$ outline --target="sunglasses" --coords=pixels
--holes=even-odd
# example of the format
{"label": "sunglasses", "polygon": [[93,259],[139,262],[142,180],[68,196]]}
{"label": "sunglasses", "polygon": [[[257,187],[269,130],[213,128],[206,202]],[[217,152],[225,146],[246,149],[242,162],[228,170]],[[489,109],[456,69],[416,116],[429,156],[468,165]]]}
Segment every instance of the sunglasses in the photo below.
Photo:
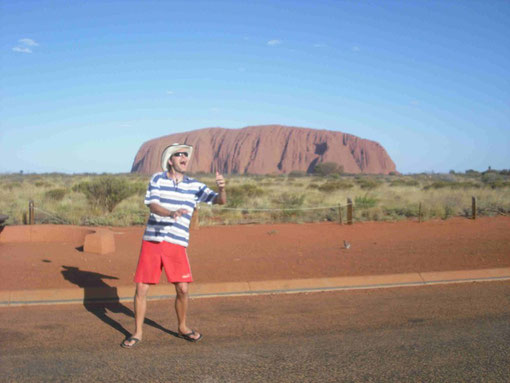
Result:
{"label": "sunglasses", "polygon": [[173,154],[173,157],[180,157],[185,156],[183,157],[188,157],[189,153],[188,155],[188,152],[177,152]]}

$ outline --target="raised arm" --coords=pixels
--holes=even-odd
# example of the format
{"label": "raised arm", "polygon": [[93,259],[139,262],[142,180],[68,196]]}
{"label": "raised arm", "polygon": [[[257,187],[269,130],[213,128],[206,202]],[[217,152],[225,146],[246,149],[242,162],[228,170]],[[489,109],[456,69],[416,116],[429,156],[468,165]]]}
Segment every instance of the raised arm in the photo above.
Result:
{"label": "raised arm", "polygon": [[213,203],[215,204],[219,204],[221,205],[226,204],[227,200],[227,198],[225,188],[225,181],[223,176],[218,172],[216,172],[216,183],[218,187],[218,195],[215,199]]}

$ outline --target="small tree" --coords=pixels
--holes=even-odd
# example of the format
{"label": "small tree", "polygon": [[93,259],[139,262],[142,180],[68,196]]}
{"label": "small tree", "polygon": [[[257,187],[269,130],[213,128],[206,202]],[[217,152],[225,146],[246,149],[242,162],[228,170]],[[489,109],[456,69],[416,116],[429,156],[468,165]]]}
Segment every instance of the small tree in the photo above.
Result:
{"label": "small tree", "polygon": [[85,195],[88,201],[93,208],[98,208],[104,211],[112,212],[117,205],[122,201],[137,192],[137,188],[132,186],[127,180],[111,176],[102,176],[89,182],[83,182],[74,186],[72,190],[81,192]]}

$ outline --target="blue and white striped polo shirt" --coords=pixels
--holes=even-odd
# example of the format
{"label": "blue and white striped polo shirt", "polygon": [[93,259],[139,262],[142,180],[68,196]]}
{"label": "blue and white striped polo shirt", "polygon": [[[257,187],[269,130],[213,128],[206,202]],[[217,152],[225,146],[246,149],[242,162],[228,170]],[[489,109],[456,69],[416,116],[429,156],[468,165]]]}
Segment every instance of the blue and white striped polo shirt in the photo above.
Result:
{"label": "blue and white striped polo shirt", "polygon": [[149,183],[144,202],[148,206],[152,203],[156,203],[171,211],[175,211],[182,208],[189,210],[191,214],[186,214],[176,219],[160,216],[151,212],[144,234],[143,239],[149,241],[154,241],[158,242],[165,241],[187,247],[189,239],[189,229],[192,213],[198,202],[212,203],[218,194],[210,189],[204,184],[194,179],[184,176],[183,180],[176,184],[173,179],[169,178],[166,172],[161,172],[153,175]]}

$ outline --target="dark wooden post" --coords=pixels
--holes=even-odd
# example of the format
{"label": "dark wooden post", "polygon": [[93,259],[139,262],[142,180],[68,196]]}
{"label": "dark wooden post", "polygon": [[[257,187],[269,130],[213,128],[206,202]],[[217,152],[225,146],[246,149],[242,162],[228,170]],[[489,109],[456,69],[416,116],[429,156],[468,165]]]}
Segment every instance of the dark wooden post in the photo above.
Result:
{"label": "dark wooden post", "polygon": [[340,206],[338,207],[339,217],[339,224],[341,225],[343,224],[342,215],[342,206]]}
{"label": "dark wooden post", "polygon": [[348,225],[352,225],[353,221],[353,206],[351,198],[347,198],[347,223]]}
{"label": "dark wooden post", "polygon": [[419,215],[418,213],[419,219],[420,224],[422,221],[422,204],[420,201],[419,206]]}
{"label": "dark wooden post", "polygon": [[473,196],[472,199],[472,219],[475,220],[476,218],[476,214],[477,206],[476,206],[477,204],[476,197]]}
{"label": "dark wooden post", "polygon": [[35,223],[34,204],[34,203],[31,199],[29,202],[29,223],[30,225],[34,225]]}

